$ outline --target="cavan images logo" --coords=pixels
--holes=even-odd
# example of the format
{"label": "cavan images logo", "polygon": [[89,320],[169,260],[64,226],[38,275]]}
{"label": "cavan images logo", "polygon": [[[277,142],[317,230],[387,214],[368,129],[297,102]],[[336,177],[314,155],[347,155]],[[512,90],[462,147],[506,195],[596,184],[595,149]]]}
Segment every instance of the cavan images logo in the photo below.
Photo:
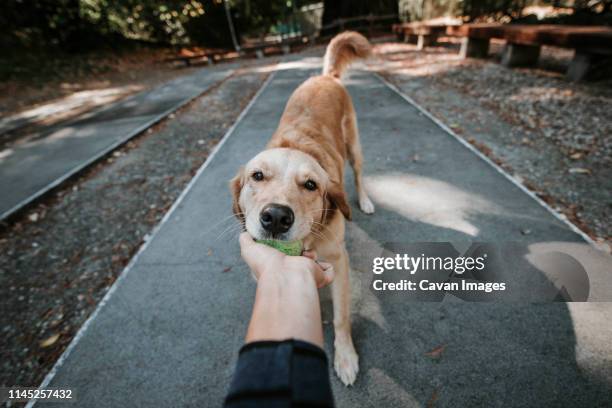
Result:
{"label": "cavan images logo", "polygon": [[586,270],[575,258],[566,253],[535,251],[522,243],[508,242],[504,243],[473,243],[469,244],[453,243],[386,243],[380,256],[372,259],[372,276],[371,289],[383,296],[402,296],[414,301],[441,301],[448,297],[469,301],[533,301],[540,302],[560,301],[564,302],[587,301],[589,296],[589,280]]}

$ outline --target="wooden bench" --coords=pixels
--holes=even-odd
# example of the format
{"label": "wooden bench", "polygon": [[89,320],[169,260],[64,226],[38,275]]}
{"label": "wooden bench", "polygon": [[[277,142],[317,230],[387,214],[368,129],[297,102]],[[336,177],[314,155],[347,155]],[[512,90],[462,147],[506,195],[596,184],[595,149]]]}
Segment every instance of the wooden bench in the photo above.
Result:
{"label": "wooden bench", "polygon": [[241,53],[245,53],[254,52],[257,58],[263,58],[265,54],[265,50],[269,48],[280,48],[281,52],[285,55],[291,53],[291,46],[302,45],[309,41],[307,37],[301,36],[292,37],[283,39],[279,42],[274,42],[268,41],[255,44],[247,45],[241,48]]}
{"label": "wooden bench", "polygon": [[436,44],[439,36],[445,35],[448,25],[446,24],[431,24],[424,22],[412,22],[414,23],[395,24],[392,26],[392,30],[398,37],[399,41],[410,42],[417,42],[417,49],[421,50],[427,46],[431,46]]}
{"label": "wooden bench", "polygon": [[495,24],[466,24],[459,26],[449,26],[446,30],[447,35],[463,37],[460,54],[465,58],[470,57],[487,57],[489,48],[489,43],[491,38],[505,39],[506,43],[501,60],[502,64],[509,67],[516,66],[528,66],[537,63],[542,45],[548,45],[575,49],[575,55],[567,71],[568,79],[576,81],[590,77],[596,70],[599,74],[602,68],[609,70],[612,56],[612,27],[596,26],[529,25],[511,24],[507,25]]}
{"label": "wooden bench", "polygon": [[220,58],[224,53],[195,53],[193,54],[177,55],[177,56],[166,58],[162,61],[167,62],[175,62],[179,61],[184,63],[187,66],[192,66],[193,61],[202,59],[206,58],[207,65],[213,64],[215,60]]}
{"label": "wooden bench", "polygon": [[[246,45],[240,49],[240,55],[243,56],[249,53],[253,53],[258,59],[264,57],[266,49],[273,48],[278,48],[284,54],[290,54],[292,46],[301,45],[307,43],[308,38],[301,36],[286,38],[279,42],[263,42],[254,44]],[[182,62],[187,66],[191,66],[195,60],[206,59],[207,64],[211,66],[214,62],[228,57],[231,52],[227,50],[218,49],[205,52],[188,52],[183,51],[181,54],[163,59],[163,62]]]}

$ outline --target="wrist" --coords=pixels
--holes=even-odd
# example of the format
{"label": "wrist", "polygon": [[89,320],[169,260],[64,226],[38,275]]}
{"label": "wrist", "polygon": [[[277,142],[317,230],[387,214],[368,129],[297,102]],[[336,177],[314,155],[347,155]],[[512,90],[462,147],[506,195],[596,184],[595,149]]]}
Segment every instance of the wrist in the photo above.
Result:
{"label": "wrist", "polygon": [[293,259],[287,257],[281,265],[270,265],[265,267],[258,271],[259,281],[263,279],[266,281],[274,281],[281,282],[285,285],[289,285],[295,283],[302,285],[304,284],[316,286],[314,275],[314,271],[312,271],[308,260],[299,258]]}
{"label": "wrist", "polygon": [[318,296],[318,292],[315,280],[309,271],[301,269],[288,269],[281,271],[269,271],[261,275],[257,283],[258,292],[269,293],[273,293],[273,296],[284,299],[299,298]]}
{"label": "wrist", "polygon": [[266,269],[259,275],[253,313],[246,338],[247,342],[262,340],[283,340],[291,338],[307,341],[322,346],[322,329],[321,324],[318,292],[313,274],[307,263],[295,262],[284,263],[280,266],[277,262],[278,269]]}

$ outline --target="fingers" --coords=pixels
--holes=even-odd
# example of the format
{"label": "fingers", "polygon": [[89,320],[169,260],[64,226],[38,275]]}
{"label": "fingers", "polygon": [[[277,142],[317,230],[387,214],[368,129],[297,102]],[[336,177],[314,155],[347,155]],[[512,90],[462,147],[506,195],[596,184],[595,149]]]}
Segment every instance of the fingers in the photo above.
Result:
{"label": "fingers", "polygon": [[319,289],[328,285],[334,280],[335,272],[332,265],[328,263],[324,262],[319,262],[320,270],[321,271],[317,271],[315,278],[316,278],[317,287]]}
{"label": "fingers", "polygon": [[324,262],[317,262],[317,255],[316,251],[312,250],[305,250],[301,255],[305,257],[313,260],[317,263],[318,267],[314,274],[316,284],[319,289],[326,286],[332,282],[334,278],[334,270],[331,264]]}
{"label": "fingers", "polygon": [[302,256],[303,256],[316,261],[317,257],[317,255],[316,251],[312,250],[304,250],[302,254]]}

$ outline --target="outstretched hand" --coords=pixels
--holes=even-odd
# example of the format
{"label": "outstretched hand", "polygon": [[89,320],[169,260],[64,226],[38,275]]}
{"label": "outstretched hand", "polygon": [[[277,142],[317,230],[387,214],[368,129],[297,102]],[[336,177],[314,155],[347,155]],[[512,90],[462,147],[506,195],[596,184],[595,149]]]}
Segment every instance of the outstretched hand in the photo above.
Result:
{"label": "outstretched hand", "polygon": [[266,245],[255,242],[248,232],[243,232],[240,236],[240,244],[242,257],[251,269],[256,280],[266,273],[281,273],[285,274],[299,272],[306,272],[313,277],[317,288],[322,288],[332,282],[334,277],[334,271],[332,265],[327,262],[316,262],[316,253],[312,251],[304,251],[302,256],[289,256],[277,250]]}

